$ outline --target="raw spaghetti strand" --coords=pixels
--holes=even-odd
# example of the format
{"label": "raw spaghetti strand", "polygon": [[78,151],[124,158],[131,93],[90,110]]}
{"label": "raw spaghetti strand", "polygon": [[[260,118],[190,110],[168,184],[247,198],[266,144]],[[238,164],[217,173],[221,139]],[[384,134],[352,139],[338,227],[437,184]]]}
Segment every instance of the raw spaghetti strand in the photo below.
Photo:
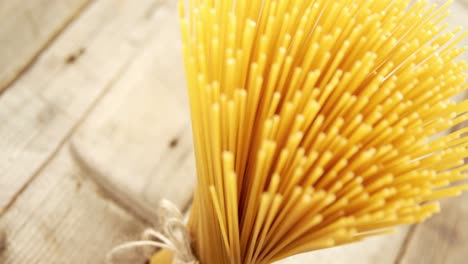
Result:
{"label": "raw spaghetti strand", "polygon": [[180,1],[181,30],[191,109],[198,178],[189,225],[196,254],[202,264],[223,263],[269,263],[295,254],[358,241],[370,236],[392,232],[397,225],[421,222],[440,210],[437,199],[457,195],[468,188],[459,182],[466,179],[464,160],[467,155],[466,127],[445,136],[433,136],[467,120],[468,101],[455,103],[448,100],[467,89],[466,78],[467,63],[456,58],[467,49],[455,47],[468,34],[458,29],[444,33],[446,25],[439,25],[447,15],[448,3],[437,9],[421,0],[410,6],[410,0],[328,1],[277,0],[265,1],[191,0],[187,10]]}

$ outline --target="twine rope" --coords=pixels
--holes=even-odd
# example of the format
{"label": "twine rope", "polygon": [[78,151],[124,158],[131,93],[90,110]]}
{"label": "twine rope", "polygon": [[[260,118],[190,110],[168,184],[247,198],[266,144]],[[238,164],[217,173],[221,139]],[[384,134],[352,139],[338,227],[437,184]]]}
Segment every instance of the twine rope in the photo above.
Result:
{"label": "twine rope", "polygon": [[162,199],[158,209],[160,221],[162,228],[162,233],[156,230],[151,228],[145,230],[142,235],[142,240],[138,241],[127,242],[112,249],[106,256],[106,262],[109,264],[113,264],[116,257],[119,253],[136,248],[152,248],[153,250],[144,252],[146,257],[150,258],[155,249],[168,249],[174,252],[173,264],[199,264],[199,262],[192,252],[190,235],[184,223],[182,214],[174,204],[167,200]]}

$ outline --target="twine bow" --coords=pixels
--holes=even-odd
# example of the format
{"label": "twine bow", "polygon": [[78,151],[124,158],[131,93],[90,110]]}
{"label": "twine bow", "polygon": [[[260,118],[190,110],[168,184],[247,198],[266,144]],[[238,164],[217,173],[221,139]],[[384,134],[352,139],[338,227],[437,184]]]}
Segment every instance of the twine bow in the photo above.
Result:
{"label": "twine bow", "polygon": [[182,214],[173,203],[163,199],[158,210],[160,219],[159,223],[162,225],[162,232],[159,232],[153,229],[148,229],[143,232],[142,236],[142,240],[130,242],[123,244],[114,248],[107,254],[106,259],[107,263],[113,264],[115,256],[121,252],[134,248],[153,247],[151,252],[146,251],[145,253],[146,257],[150,258],[155,249],[168,249],[174,252],[173,264],[199,264],[199,262],[192,252],[190,235],[184,223]]}

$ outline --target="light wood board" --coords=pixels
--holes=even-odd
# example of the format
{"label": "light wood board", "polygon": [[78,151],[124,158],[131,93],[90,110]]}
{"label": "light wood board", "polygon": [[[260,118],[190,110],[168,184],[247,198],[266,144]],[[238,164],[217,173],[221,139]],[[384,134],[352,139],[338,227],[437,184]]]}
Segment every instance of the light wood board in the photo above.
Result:
{"label": "light wood board", "polygon": [[84,8],[91,0],[32,0],[30,1],[0,1],[0,56],[1,60],[0,65],[0,93],[24,71],[28,68],[41,53]]}
{"label": "light wood board", "polygon": [[[88,111],[112,86],[122,75],[148,39],[158,32],[157,24],[159,15],[155,12],[160,4],[152,0],[126,1],[102,0],[90,6],[41,56],[33,68],[23,75],[7,90],[0,97],[0,147],[2,151],[0,162],[0,213],[8,207],[29,182],[65,142]],[[75,60],[70,60],[70,55],[75,56]]]}
{"label": "light wood board", "polygon": [[5,213],[0,220],[0,224],[6,229],[7,235],[6,249],[0,256],[0,263],[6,264],[61,263],[104,263],[104,257],[109,250],[116,245],[125,241],[137,239],[144,227],[138,220],[99,194],[98,189],[94,187],[71,157],[67,149],[63,148],[52,161],[29,186],[27,191],[17,199],[14,206]]}
{"label": "light wood board", "polygon": [[[159,5],[154,7],[147,22],[134,13],[135,23],[130,28],[146,25],[146,32],[140,32],[139,37],[146,36],[147,43],[140,42],[141,51],[136,51],[131,60],[123,56],[126,71],[118,71],[118,76],[102,84],[108,93],[99,97],[103,106],[92,111],[93,103],[83,106],[89,108],[82,112],[72,109],[77,117],[75,127],[81,124],[79,116],[91,113],[91,117],[82,126],[73,142],[79,147],[82,153],[88,154],[86,146],[91,146],[88,158],[100,166],[102,160],[110,161],[110,164],[104,162],[104,172],[116,177],[124,176],[131,182],[137,182],[155,175],[160,175],[169,181],[175,179],[173,189],[153,181],[148,181],[148,195],[152,197],[161,196],[169,197],[182,207],[187,204],[191,196],[194,176],[191,155],[191,142],[186,103],[172,87],[177,84],[181,92],[186,90],[182,79],[164,79],[154,75],[155,71],[166,69],[163,62],[155,60],[174,45],[170,40],[163,46],[156,45],[168,34],[167,29],[174,32],[174,16],[168,16],[167,6]],[[69,132],[62,135],[62,143],[58,143],[59,151],[52,154],[49,161],[38,171],[36,176],[29,178],[27,188],[18,195],[1,219],[0,224],[6,228],[8,237],[6,250],[0,259],[0,263],[101,263],[109,250],[118,244],[133,239],[137,239],[143,228],[142,222],[127,212],[120,209],[112,201],[102,197],[99,190],[93,184],[88,171],[83,170],[69,152],[67,143],[71,133],[78,129],[71,127]],[[154,112],[154,104],[142,104],[142,99],[145,103],[157,99],[168,108]],[[107,38],[116,48],[127,41],[125,35],[122,39]],[[183,123],[178,123],[171,119],[162,119],[166,122],[156,122],[169,113]],[[118,102],[116,109],[109,111],[107,102]],[[116,151],[122,154],[119,160],[112,160],[112,154]],[[192,180],[181,180],[183,175],[191,173]],[[168,167],[154,165],[157,158]],[[133,125],[138,120],[143,121],[136,131]],[[142,9],[142,14],[147,14],[152,5],[148,5],[146,10]],[[93,139],[97,141],[110,144],[99,145],[93,144]],[[137,144],[135,148],[128,148],[135,139]],[[184,185],[188,187],[185,193],[172,190],[182,190]],[[174,174],[174,166],[181,172]],[[152,72],[141,72],[142,67]],[[147,111],[153,111],[155,115],[148,115]],[[114,137],[100,131],[113,133]],[[149,22],[160,27],[148,26]],[[75,65],[85,59],[84,55]],[[134,11],[131,6],[124,9]],[[151,135],[148,139],[140,136]],[[109,8],[105,4],[101,8]],[[168,175],[169,169],[173,174]],[[173,54],[180,54],[174,50]],[[98,59],[94,55],[91,59]]]}
{"label": "light wood board", "polygon": [[161,198],[165,198],[185,208],[191,198],[196,178],[191,133],[189,108],[182,62],[180,38],[175,5],[161,9],[161,18],[158,24],[158,31],[147,44],[147,48],[140,52],[133,63],[108,95],[104,97],[96,108],[78,130],[73,140],[80,152],[94,160],[100,168],[104,168],[108,171],[106,175],[143,201],[153,205]]}

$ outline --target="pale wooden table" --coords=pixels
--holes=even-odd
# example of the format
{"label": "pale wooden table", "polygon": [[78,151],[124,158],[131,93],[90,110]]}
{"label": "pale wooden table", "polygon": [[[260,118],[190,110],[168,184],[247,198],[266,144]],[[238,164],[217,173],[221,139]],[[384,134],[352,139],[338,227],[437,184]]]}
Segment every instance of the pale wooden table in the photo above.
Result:
{"label": "pale wooden table", "polygon": [[[118,243],[137,238],[146,224],[102,194],[89,178],[89,172],[79,165],[70,153],[69,144],[72,140],[94,165],[116,182],[132,191],[136,197],[150,205],[165,197],[185,209],[189,203],[195,179],[188,108],[174,1],[152,0],[33,0],[11,1],[0,1],[0,173],[0,224],[7,232],[6,248],[0,255],[0,263],[11,264],[56,263],[102,263],[105,253]],[[396,234],[371,239],[361,243],[306,254],[286,260],[281,263],[342,263],[377,264],[396,263],[447,264],[468,263],[468,194],[444,201],[442,213],[421,225],[403,228]],[[456,0],[449,21],[454,24],[464,24],[468,30],[468,4]]]}

